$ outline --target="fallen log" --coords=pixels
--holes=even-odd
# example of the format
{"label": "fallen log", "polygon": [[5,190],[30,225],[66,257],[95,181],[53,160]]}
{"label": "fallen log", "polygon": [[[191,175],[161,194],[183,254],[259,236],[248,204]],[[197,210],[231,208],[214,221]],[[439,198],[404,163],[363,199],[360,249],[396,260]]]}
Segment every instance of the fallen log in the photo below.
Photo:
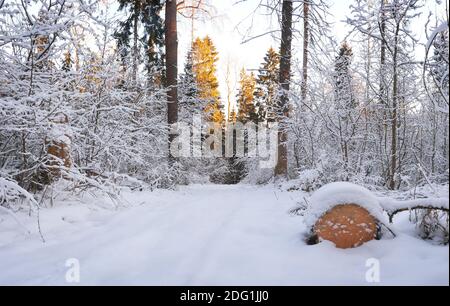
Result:
{"label": "fallen log", "polygon": [[449,213],[449,198],[427,198],[411,200],[395,200],[388,198],[380,198],[380,204],[388,215],[390,224],[392,224],[395,216],[402,212],[417,210],[421,209],[426,210],[434,210]]}

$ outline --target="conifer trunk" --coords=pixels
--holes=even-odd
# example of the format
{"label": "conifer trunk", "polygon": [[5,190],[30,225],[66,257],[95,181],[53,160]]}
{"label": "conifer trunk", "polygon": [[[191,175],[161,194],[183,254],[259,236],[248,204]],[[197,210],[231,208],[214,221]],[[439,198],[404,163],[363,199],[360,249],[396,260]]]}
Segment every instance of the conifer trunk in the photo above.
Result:
{"label": "conifer trunk", "polygon": [[[292,35],[292,24],[293,6],[292,1],[284,0],[282,10],[282,36],[280,52],[280,82],[283,92],[280,98],[279,105],[279,121],[281,121],[289,115],[289,111],[288,104],[289,100],[288,93],[290,89],[291,69],[291,57]],[[287,176],[288,165],[287,154],[287,148],[286,143],[288,138],[287,133],[281,126],[278,135],[278,158],[277,165],[275,169],[275,176]]]}
{"label": "conifer trunk", "polygon": [[303,44],[303,69],[302,67],[303,72],[301,90],[301,96],[303,101],[305,101],[307,96],[308,77],[309,47],[309,30],[310,24],[309,26],[310,19],[309,21],[310,7],[309,0],[305,0],[303,4],[303,19],[304,23]]}
{"label": "conifer trunk", "polygon": [[133,86],[137,86],[138,61],[138,32],[139,12],[139,0],[135,0],[134,12],[133,25],[133,69],[132,73],[133,73],[132,77],[133,79]]}
{"label": "conifer trunk", "polygon": [[[178,122],[178,102],[177,79],[177,73],[178,59],[177,55],[178,51],[177,30],[177,4],[175,0],[166,0],[165,36],[166,56],[166,86],[168,89],[168,125],[170,126]],[[170,152],[170,147],[176,135],[169,135],[169,158],[172,162],[174,158]]]}

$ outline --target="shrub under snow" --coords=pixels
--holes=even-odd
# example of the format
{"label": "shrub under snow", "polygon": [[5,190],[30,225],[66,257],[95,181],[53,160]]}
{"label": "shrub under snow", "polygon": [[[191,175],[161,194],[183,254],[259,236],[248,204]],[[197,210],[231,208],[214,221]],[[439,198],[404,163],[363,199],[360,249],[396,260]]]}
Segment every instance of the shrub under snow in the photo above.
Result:
{"label": "shrub under snow", "polygon": [[31,204],[37,205],[37,203],[32,195],[22,188],[16,182],[0,177],[0,205],[7,208],[11,208],[12,204],[20,201],[25,200]]}

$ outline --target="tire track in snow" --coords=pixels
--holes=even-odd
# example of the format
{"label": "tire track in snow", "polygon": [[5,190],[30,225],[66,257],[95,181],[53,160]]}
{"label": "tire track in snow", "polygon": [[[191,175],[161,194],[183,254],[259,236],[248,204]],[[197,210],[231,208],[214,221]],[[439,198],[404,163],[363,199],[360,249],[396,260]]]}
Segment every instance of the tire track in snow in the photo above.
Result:
{"label": "tire track in snow", "polygon": [[227,216],[225,220],[212,232],[211,232],[209,237],[204,244],[202,248],[198,251],[194,262],[202,262],[202,264],[192,265],[197,267],[193,268],[186,280],[184,285],[190,285],[194,284],[196,279],[197,279],[202,275],[202,271],[204,271],[209,263],[212,256],[216,250],[215,246],[221,241],[220,237],[223,237],[227,232],[226,230],[230,225],[234,219],[233,219],[243,207],[236,206]]}
{"label": "tire track in snow", "polygon": [[[246,199],[242,199],[241,194],[237,188],[232,188],[228,186],[211,186],[208,191],[204,190],[201,194],[190,194],[196,198],[189,200],[199,203],[200,207],[204,203],[208,203],[205,209],[211,209],[211,206],[217,206],[217,210],[215,210],[215,215],[206,215],[207,220],[207,229],[201,228],[196,237],[190,237],[192,242],[199,241],[199,245],[193,246],[192,253],[186,252],[187,258],[182,259],[179,263],[176,264],[175,275],[171,275],[167,281],[171,284],[171,278],[176,279],[183,279],[185,285],[193,285],[212,260],[213,262],[214,253],[217,252],[217,245],[222,241],[221,237],[224,237],[228,232],[227,230],[236,217],[245,207]],[[211,203],[211,194],[217,193],[221,194],[220,199],[215,202]],[[222,209],[226,209],[230,212],[224,213]],[[189,224],[192,220],[185,220]],[[240,196],[236,200],[236,195]],[[169,242],[165,241],[166,245]]]}

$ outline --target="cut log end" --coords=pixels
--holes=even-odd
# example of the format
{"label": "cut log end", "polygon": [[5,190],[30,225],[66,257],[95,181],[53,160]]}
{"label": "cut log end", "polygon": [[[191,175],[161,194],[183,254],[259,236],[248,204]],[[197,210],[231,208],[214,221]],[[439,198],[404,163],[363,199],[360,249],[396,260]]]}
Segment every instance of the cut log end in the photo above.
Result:
{"label": "cut log end", "polygon": [[316,223],[314,227],[315,234],[321,239],[333,242],[338,248],[346,249],[358,247],[365,243],[375,239],[377,235],[377,221],[367,210],[360,206],[355,204],[345,204],[336,206],[324,214]]}

